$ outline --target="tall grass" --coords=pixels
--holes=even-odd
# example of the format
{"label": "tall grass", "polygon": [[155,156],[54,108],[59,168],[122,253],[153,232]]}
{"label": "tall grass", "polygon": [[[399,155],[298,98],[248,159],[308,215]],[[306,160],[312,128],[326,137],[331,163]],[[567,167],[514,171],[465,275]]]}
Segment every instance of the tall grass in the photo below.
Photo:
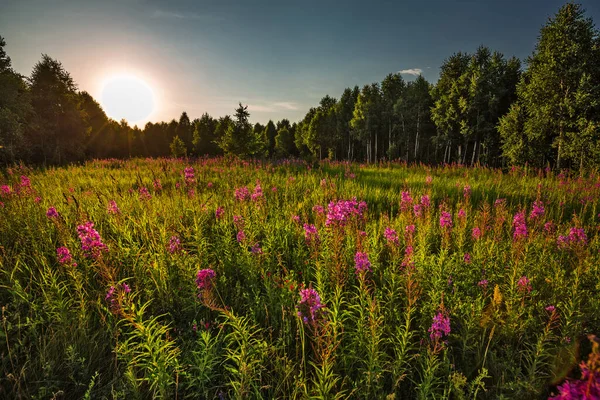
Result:
{"label": "tall grass", "polygon": [[[575,177],[519,168],[506,172],[482,168],[410,166],[386,162],[376,166],[326,162],[314,167],[295,160],[274,164],[223,159],[178,160],[97,160],[80,166],[36,170],[21,166],[3,171],[0,182],[0,210],[1,398],[416,398],[497,399],[547,398],[566,377],[579,378],[576,366],[591,351],[587,335],[600,333],[599,176]],[[299,292],[314,288],[323,306],[308,320]],[[99,239],[82,248],[81,227],[91,221]],[[214,270],[214,279],[198,284],[199,270]],[[358,270],[357,252],[368,256],[368,268]],[[67,247],[71,258],[64,260],[56,250]],[[304,225],[314,225],[316,233],[309,234]]]}

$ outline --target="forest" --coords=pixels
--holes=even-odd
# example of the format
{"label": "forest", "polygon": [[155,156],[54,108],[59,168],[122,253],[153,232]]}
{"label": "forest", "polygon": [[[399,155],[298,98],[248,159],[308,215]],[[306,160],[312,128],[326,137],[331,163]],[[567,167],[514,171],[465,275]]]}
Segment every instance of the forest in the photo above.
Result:
{"label": "forest", "polygon": [[408,163],[480,165],[494,167],[529,165],[554,169],[590,170],[600,166],[600,33],[581,5],[567,2],[541,29],[534,50],[525,61],[506,56],[483,45],[471,52],[457,52],[444,60],[437,83],[430,83],[421,76],[407,82],[400,73],[389,73],[381,82],[345,88],[339,99],[326,94],[300,121],[292,122],[286,119],[252,124],[247,107],[240,103],[233,115],[214,117],[206,113],[193,120],[184,110],[178,120],[130,127],[126,120],[116,121],[109,118],[95,99],[85,91],[80,91],[75,81],[59,61],[44,54],[28,77],[13,70],[6,48],[6,40],[0,36],[0,162],[6,165],[22,161],[31,164],[63,164],[101,158],[159,157],[192,157],[225,155],[261,159],[302,158],[306,160],[347,160],[374,163],[384,160],[401,160]]}

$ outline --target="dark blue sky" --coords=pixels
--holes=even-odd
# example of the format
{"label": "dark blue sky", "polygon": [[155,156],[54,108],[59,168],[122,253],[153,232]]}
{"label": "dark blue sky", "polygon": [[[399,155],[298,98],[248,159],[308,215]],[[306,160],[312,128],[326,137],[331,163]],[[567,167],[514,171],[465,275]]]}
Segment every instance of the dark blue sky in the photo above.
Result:
{"label": "dark blue sky", "polygon": [[[199,117],[205,110],[214,116],[232,113],[238,101],[249,104],[252,121],[287,118],[296,121],[326,93],[338,98],[345,87],[380,81],[389,72],[420,69],[427,80],[437,81],[440,63],[456,51],[472,52],[482,44],[507,55],[525,59],[533,50],[540,27],[565,3],[557,0],[515,1],[448,1],[279,1],[103,0],[1,0],[0,5],[0,33],[7,41],[7,50],[17,71],[28,76],[35,62],[45,53],[61,61],[82,89],[99,98],[103,80],[127,70],[145,80],[155,91],[159,103],[151,120],[164,120],[176,117],[185,109],[191,117]],[[600,0],[586,0],[581,2],[596,24],[600,23]]]}

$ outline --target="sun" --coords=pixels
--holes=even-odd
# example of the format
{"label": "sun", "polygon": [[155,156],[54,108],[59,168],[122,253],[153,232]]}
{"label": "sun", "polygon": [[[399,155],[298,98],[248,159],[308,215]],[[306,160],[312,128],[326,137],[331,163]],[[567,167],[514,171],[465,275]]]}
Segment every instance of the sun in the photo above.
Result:
{"label": "sun", "polygon": [[155,106],[155,102],[153,90],[146,82],[134,75],[118,75],[107,79],[103,84],[101,98],[101,104],[107,115],[112,118],[118,121],[124,119],[129,123],[133,124],[147,120],[154,110]]}

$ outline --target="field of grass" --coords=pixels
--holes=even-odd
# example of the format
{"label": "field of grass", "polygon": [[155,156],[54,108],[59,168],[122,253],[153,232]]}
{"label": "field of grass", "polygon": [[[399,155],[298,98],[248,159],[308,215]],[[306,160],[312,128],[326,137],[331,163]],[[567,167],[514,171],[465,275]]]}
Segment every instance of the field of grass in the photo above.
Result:
{"label": "field of grass", "polygon": [[268,164],[223,159],[187,160],[148,160],[107,160],[41,171],[23,167],[4,170],[0,178],[0,303],[2,307],[0,398],[71,399],[203,398],[504,399],[544,399],[561,391],[600,396],[600,358],[593,334],[600,335],[600,176],[579,178],[542,171],[517,169],[507,172],[479,168],[321,163],[313,166],[297,161]]}

